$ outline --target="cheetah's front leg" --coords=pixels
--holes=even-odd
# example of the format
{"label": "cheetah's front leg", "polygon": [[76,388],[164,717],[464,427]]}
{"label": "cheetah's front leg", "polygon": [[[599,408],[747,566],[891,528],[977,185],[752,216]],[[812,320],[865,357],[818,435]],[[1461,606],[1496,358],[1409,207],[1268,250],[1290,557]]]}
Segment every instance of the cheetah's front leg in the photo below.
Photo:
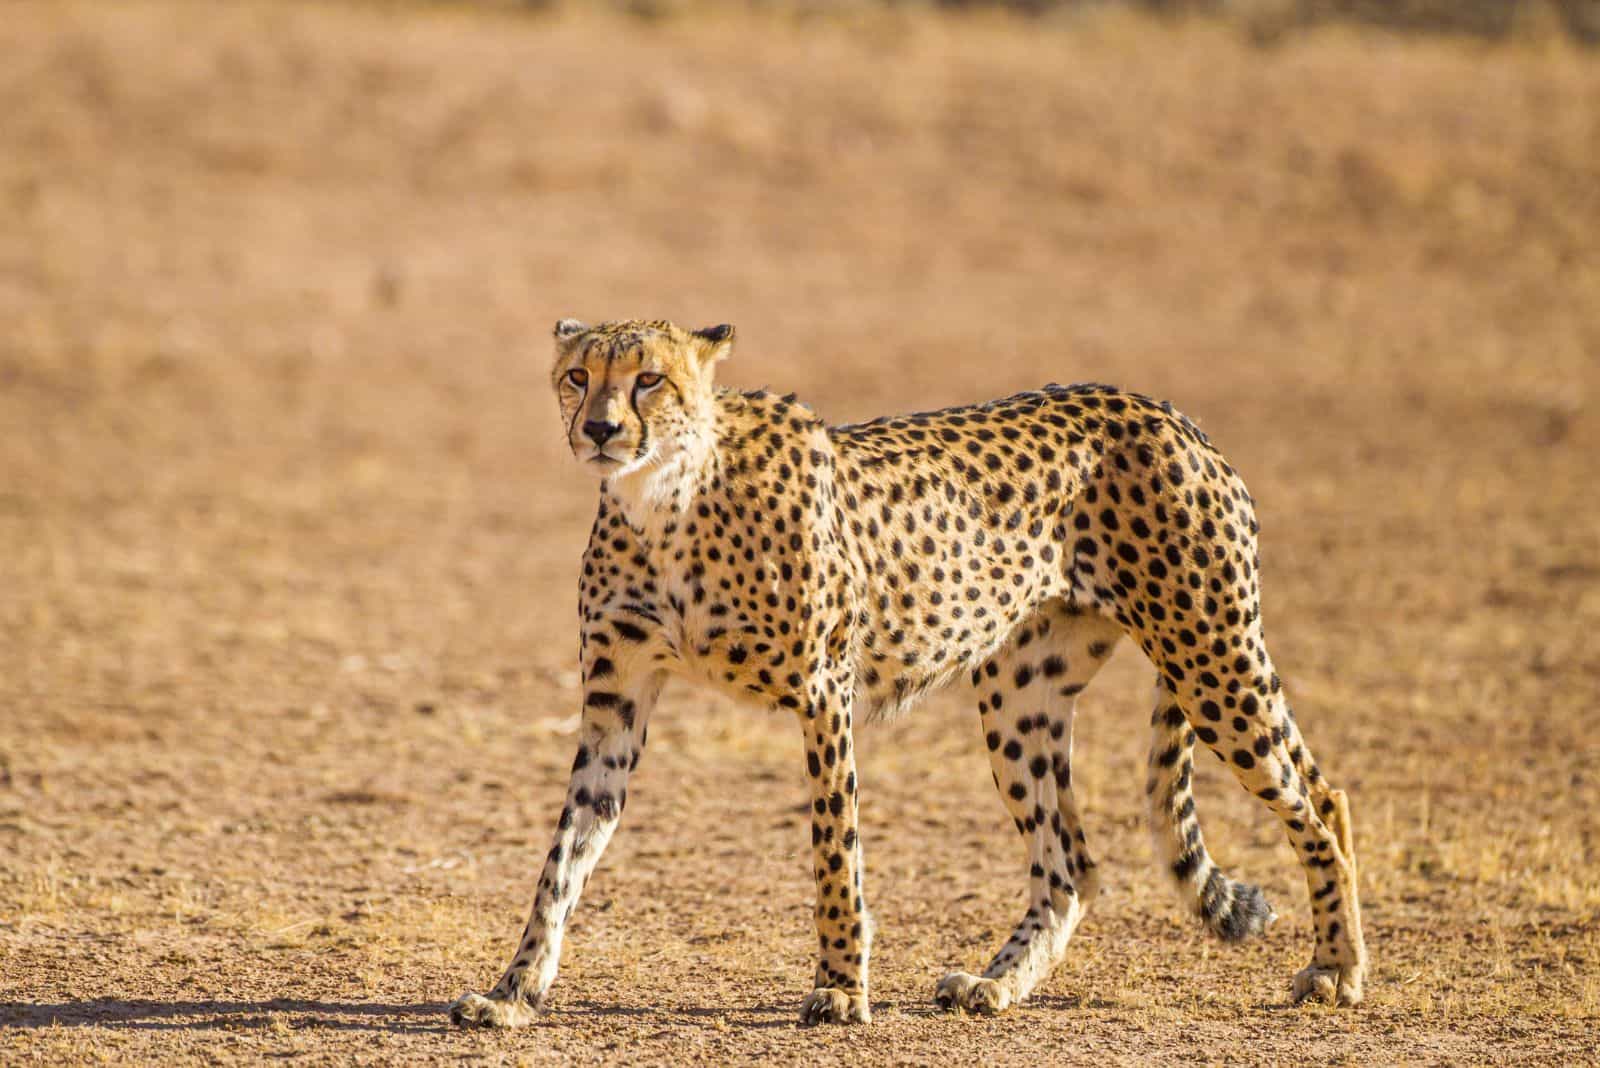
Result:
{"label": "cheetah's front leg", "polygon": [[539,879],[530,917],[510,966],[488,995],[466,994],[450,1006],[451,1019],[460,1026],[515,1027],[532,1022],[556,976],[565,924],[612,834],[626,802],[627,781],[643,749],[648,719],[662,682],[659,673],[620,686],[608,659],[599,658],[588,669],[579,745],[565,803],[559,818],[555,839]]}
{"label": "cheetah's front leg", "polygon": [[864,903],[850,691],[848,686],[820,685],[812,687],[812,699],[800,717],[813,802],[813,857],[817,888],[815,917],[820,953],[813,992],[802,1003],[801,1024],[871,1022],[868,1000],[868,960],[873,927]]}

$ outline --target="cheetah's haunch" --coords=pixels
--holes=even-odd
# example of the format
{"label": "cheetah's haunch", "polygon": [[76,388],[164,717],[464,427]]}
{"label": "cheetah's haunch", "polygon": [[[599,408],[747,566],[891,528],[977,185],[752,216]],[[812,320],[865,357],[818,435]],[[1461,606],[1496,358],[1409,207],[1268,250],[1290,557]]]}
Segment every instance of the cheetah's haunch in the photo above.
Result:
{"label": "cheetah's haunch", "polygon": [[732,348],[732,327],[687,332],[667,322],[562,323],[557,324],[553,380],[574,457],[603,481],[579,589],[583,721],[569,792],[536,890],[530,920],[508,969],[488,996],[467,994],[450,1011],[460,1025],[515,1026],[533,1018],[555,977],[565,923],[619,820],[662,680],[672,671],[793,714],[803,734],[811,790],[819,963],[801,1022],[866,1022],[871,921],[863,896],[853,731],[858,716],[888,713],[959,675],[972,685],[996,783],[1030,854],[1028,911],[981,977],[958,971],[939,982],[936,999],[948,1008],[997,1013],[1025,999],[1062,955],[1099,886],[1071,786],[1074,701],[1126,634],[1158,670],[1147,793],[1159,854],[1192,909],[1216,935],[1231,941],[1259,934],[1276,918],[1259,889],[1227,877],[1206,852],[1192,796],[1193,745],[1205,742],[1283,822],[1305,870],[1317,939],[1311,962],[1294,980],[1293,997],[1358,1003],[1365,967],[1349,806],[1312,761],[1263,642],[1254,504],[1238,476],[1193,424],[1166,404],[1099,385],[1051,386],[977,406],[830,427],[791,397],[716,388],[712,369]]}

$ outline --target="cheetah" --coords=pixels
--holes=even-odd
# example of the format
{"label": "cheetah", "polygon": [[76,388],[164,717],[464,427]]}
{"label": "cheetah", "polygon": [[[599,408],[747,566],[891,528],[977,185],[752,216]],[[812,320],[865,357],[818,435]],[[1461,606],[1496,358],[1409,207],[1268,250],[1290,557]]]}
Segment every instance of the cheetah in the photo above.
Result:
{"label": "cheetah", "polygon": [[569,787],[525,929],[508,968],[488,995],[466,994],[449,1009],[456,1024],[507,1027],[532,1021],[555,980],[565,924],[620,819],[660,688],[675,673],[794,716],[802,734],[810,793],[819,962],[800,1022],[868,1023],[868,964],[874,928],[864,895],[854,728],[858,720],[892,715],[951,679],[970,682],[995,783],[1029,854],[1027,912],[981,975],[957,972],[938,981],[934,1000],[946,1009],[997,1014],[1024,1000],[1059,960],[1096,895],[1099,879],[1074,796],[1071,761],[1075,700],[1126,634],[1157,669],[1146,796],[1160,859],[1192,913],[1224,941],[1259,935],[1276,917],[1259,889],[1227,876],[1207,854],[1192,795],[1193,745],[1203,741],[1282,822],[1304,868],[1316,935],[1313,956],[1292,982],[1292,998],[1358,1004],[1366,968],[1349,806],[1311,758],[1263,640],[1255,507],[1239,476],[1193,423],[1167,404],[1102,385],[1048,386],[979,405],[831,427],[792,396],[717,387],[713,370],[732,350],[732,326],[688,331],[665,321],[621,321],[592,326],[566,319],[556,325],[552,378],[572,455],[601,487],[580,581],[581,729]]}

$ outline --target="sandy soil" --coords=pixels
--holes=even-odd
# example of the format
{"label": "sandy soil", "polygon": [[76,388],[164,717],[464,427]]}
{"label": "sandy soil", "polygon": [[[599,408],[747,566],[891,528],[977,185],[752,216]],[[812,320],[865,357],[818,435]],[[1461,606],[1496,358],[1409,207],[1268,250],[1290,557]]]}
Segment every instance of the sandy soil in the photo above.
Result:
{"label": "sandy soil", "polygon": [[[1600,426],[1600,59],[1563,50],[1315,34],[1267,51],[1202,25],[1166,29],[1110,18],[1052,25],[913,17],[627,22],[436,7],[21,3],[0,18],[0,891],[0,1061],[208,1063],[297,1055],[314,1062],[613,1061],[1481,1063],[1595,1059],[1600,1020],[1600,750],[1591,734],[1600,672]],[[982,399],[1050,381],[1104,380],[1171,398],[1215,438],[1251,482],[1263,519],[1268,627],[1303,727],[1356,808],[1373,975],[1359,1011],[1287,1006],[1289,979],[1310,950],[1302,881],[1274,822],[1209,759],[1199,784],[1208,837],[1222,862],[1265,885],[1284,917],[1264,941],[1235,950],[1210,943],[1183,918],[1153,865],[1139,806],[1150,669],[1126,648],[1084,699],[1078,777],[1107,886],[1063,966],[1032,1003],[996,1021],[937,1016],[929,1000],[940,973],[984,963],[1022,908],[1023,856],[990,783],[973,710],[951,695],[860,736],[870,897],[879,920],[870,1029],[796,1029],[811,970],[805,793],[792,724],[678,687],[658,712],[625,823],[575,919],[551,1014],[514,1035],[452,1032],[443,1005],[494,980],[520,927],[573,747],[575,574],[595,489],[570,469],[546,380],[549,324],[563,315],[738,323],[742,345],[723,379],[795,389],[833,420]]]}

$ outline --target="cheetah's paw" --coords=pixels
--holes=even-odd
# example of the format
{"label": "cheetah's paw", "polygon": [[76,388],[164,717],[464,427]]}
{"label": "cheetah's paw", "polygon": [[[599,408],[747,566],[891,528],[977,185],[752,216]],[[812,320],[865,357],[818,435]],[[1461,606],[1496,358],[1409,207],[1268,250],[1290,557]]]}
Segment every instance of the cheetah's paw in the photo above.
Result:
{"label": "cheetah's paw", "polygon": [[523,1026],[533,1021],[536,1015],[535,1007],[520,999],[509,999],[497,997],[488,997],[474,993],[467,993],[450,1005],[449,1014],[453,1023],[464,1028],[474,1027],[503,1029]]}
{"label": "cheetah's paw", "polygon": [[984,1015],[996,1015],[1005,1011],[1010,1007],[1012,1000],[1010,992],[993,979],[977,977],[965,972],[953,972],[942,979],[938,985],[935,996],[936,1003],[947,1011],[959,1010]]}
{"label": "cheetah's paw", "polygon": [[1362,976],[1359,970],[1311,965],[1296,973],[1292,990],[1293,999],[1296,1003],[1313,1000],[1339,1006],[1354,1006],[1359,1004],[1363,999]]}
{"label": "cheetah's paw", "polygon": [[820,1023],[871,1023],[871,1013],[865,993],[851,994],[837,988],[819,987],[811,992],[802,1003],[800,1019],[801,1026],[813,1026]]}

